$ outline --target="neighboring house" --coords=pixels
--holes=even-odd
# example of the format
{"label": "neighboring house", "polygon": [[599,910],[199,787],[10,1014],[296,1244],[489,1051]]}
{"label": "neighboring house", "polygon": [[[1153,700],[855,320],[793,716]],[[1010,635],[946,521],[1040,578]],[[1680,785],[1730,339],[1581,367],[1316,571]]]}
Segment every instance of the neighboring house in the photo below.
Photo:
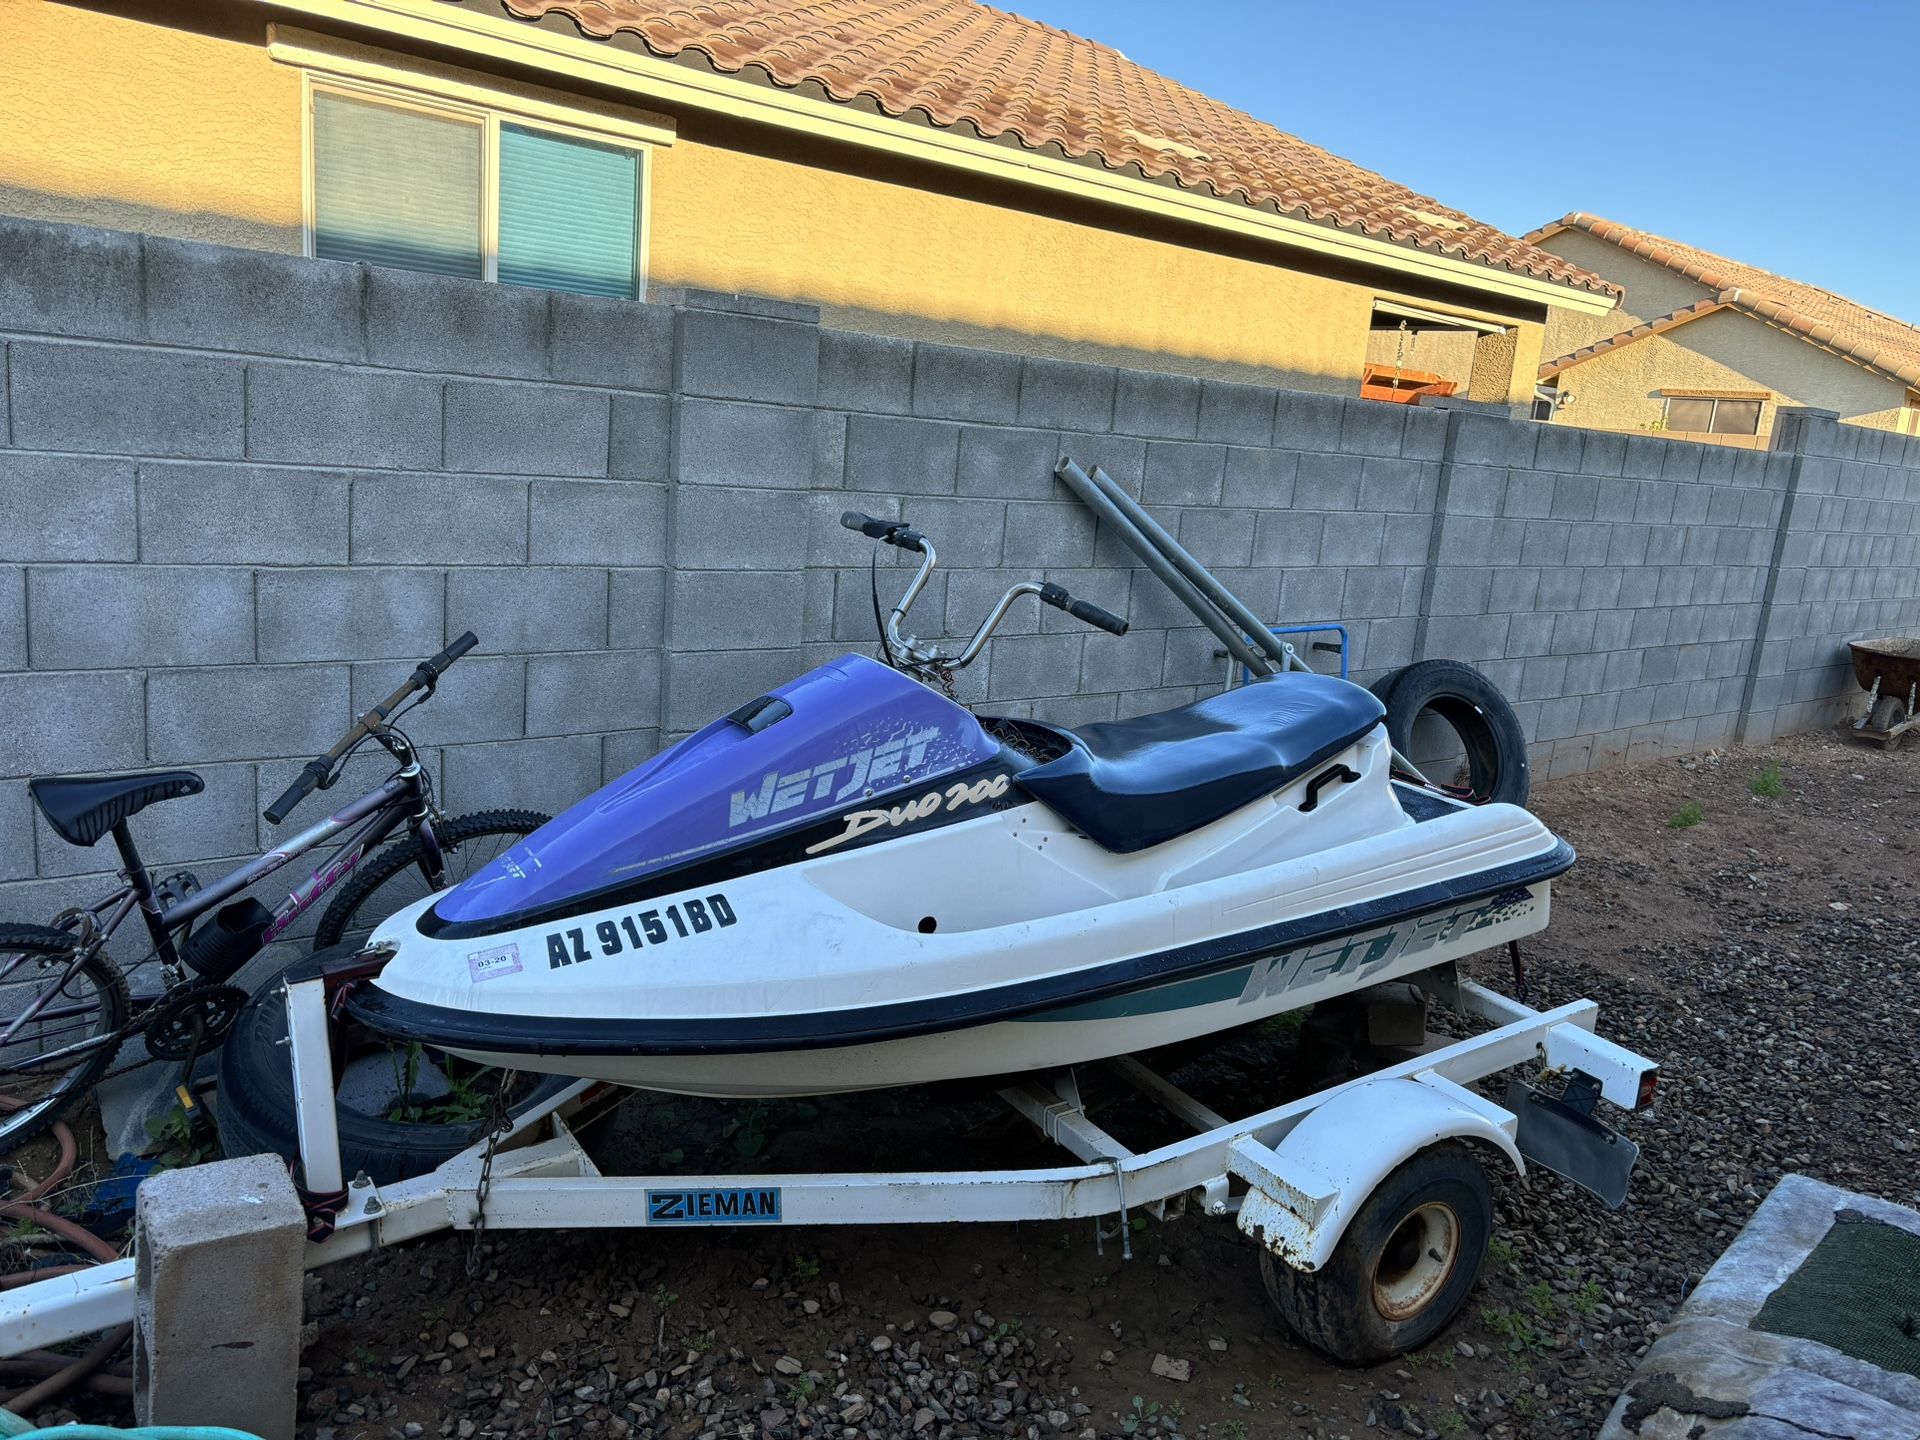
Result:
{"label": "neighboring house", "polygon": [[[1780,406],[1807,406],[1836,412],[1848,423],[1920,435],[1920,329],[1828,291],[1585,213],[1574,213],[1529,234],[1526,240],[1612,281],[1625,290],[1620,310],[1604,318],[1556,311],[1547,328],[1541,386],[1559,400],[1550,413],[1555,422],[1600,429],[1656,431],[1731,445],[1766,448]],[[1551,399],[1543,398],[1538,413],[1545,419]]]}
{"label": "neighboring house", "polygon": [[1113,49],[967,0],[710,0],[698,6],[641,0],[0,0],[0,212],[622,296],[687,286],[817,303],[829,325],[1357,394],[1367,365],[1436,375],[1473,399],[1530,402],[1544,325],[1560,311],[1598,317],[1614,305],[1614,288],[1588,271],[1138,66]]}

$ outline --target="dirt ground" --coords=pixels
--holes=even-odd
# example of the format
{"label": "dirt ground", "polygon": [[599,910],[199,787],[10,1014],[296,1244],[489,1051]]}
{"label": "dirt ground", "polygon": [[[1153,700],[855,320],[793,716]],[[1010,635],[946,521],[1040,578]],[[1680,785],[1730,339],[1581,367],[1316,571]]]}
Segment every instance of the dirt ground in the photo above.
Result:
{"label": "dirt ground", "polygon": [[[421,1436],[976,1435],[1415,1436],[1590,1436],[1658,1328],[1783,1172],[1798,1171],[1907,1204],[1920,1203],[1920,1125],[1908,1100],[1920,1037],[1920,746],[1891,754],[1816,734],[1779,743],[1539,784],[1533,806],[1582,856],[1554,893],[1554,925],[1528,947],[1535,1005],[1592,996],[1603,1032],[1664,1062],[1655,1109],[1615,1121],[1644,1148],[1631,1198],[1611,1214],[1554,1176],[1495,1177],[1500,1227],[1479,1286],[1454,1327],[1420,1352],[1369,1370],[1340,1370],[1290,1338],[1268,1306],[1252,1247],[1229,1222],[1140,1223],[1130,1261],[1089,1223],[1057,1224],[516,1234],[488,1240],[477,1279],[467,1276],[468,1237],[447,1235],[312,1278],[301,1433],[322,1440]],[[594,1139],[605,1161],[651,1170],[820,1168],[940,1155],[942,1164],[1046,1162],[1049,1153],[986,1103],[909,1093],[749,1109],[638,1097]],[[1269,1024],[1178,1072],[1189,1089],[1241,1114],[1290,1092],[1292,1027]],[[1504,955],[1469,966],[1475,977],[1508,988]]]}

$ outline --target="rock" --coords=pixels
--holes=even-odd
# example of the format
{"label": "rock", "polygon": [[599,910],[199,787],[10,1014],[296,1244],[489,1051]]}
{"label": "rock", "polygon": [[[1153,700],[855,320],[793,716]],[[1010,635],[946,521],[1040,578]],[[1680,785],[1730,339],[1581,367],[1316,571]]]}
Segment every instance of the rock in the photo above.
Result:
{"label": "rock", "polygon": [[875,1354],[885,1354],[893,1348],[893,1342],[891,1338],[883,1334],[874,1337],[869,1343],[869,1347]]}
{"label": "rock", "polygon": [[935,1328],[942,1331],[951,1331],[959,1321],[959,1317],[956,1313],[946,1310],[933,1310],[928,1317],[929,1323]]}
{"label": "rock", "polygon": [[1173,1358],[1157,1353],[1151,1363],[1151,1372],[1158,1377],[1184,1383],[1192,1379],[1192,1369],[1190,1360]]}
{"label": "rock", "polygon": [[447,1342],[448,1348],[455,1351],[465,1350],[470,1344],[469,1337],[462,1332],[456,1331],[449,1335]]}
{"label": "rock", "polygon": [[1229,1347],[1227,1341],[1221,1337],[1209,1337],[1208,1342],[1209,1350],[1215,1353],[1225,1353]]}
{"label": "rock", "polygon": [[798,1359],[790,1355],[783,1355],[775,1361],[773,1367],[776,1373],[785,1376],[797,1376],[804,1373],[805,1367]]}

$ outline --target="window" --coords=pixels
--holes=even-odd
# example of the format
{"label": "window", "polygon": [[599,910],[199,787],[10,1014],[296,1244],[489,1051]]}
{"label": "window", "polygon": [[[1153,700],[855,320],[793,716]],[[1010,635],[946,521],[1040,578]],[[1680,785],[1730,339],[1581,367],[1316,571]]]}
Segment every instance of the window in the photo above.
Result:
{"label": "window", "polygon": [[364,262],[592,295],[637,299],[643,292],[645,147],[485,107],[315,77],[310,98],[311,252],[317,257]]}
{"label": "window", "polygon": [[1764,403],[1763,398],[1744,396],[1715,396],[1692,394],[1668,393],[1665,397],[1665,413],[1666,429],[1674,432],[1752,436],[1758,434]]}

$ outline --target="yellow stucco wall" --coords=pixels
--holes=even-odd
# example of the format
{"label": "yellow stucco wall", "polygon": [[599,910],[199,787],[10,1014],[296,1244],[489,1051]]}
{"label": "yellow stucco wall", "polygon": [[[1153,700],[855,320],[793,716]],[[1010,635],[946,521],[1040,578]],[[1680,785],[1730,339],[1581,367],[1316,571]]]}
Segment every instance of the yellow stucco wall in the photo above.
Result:
{"label": "yellow stucco wall", "polygon": [[1713,294],[1711,290],[1659,265],[1655,265],[1581,231],[1567,231],[1539,242],[1541,247],[1626,288],[1618,309],[1600,317],[1555,310],[1549,317],[1543,354],[1549,360],[1651,319],[1666,315]]}
{"label": "yellow stucco wall", "polygon": [[[1375,297],[1416,298],[1121,228],[1078,223],[1008,205],[683,137],[652,152],[649,281],[817,302],[828,325],[1050,355],[1144,365],[1315,390],[1357,393]],[[0,212],[279,250],[301,248],[301,76],[265,53],[265,21],[250,10],[172,10],[161,0],[119,0],[138,19],[41,0],[0,0]],[[1510,374],[1480,379],[1487,398],[1527,399],[1540,350],[1540,326],[1521,324]],[[148,22],[146,16],[198,13],[195,30]]]}
{"label": "yellow stucco wall", "polygon": [[301,89],[298,74],[267,59],[262,19],[254,42],[218,38],[37,0],[0,0],[0,213],[294,252],[301,242]]}

